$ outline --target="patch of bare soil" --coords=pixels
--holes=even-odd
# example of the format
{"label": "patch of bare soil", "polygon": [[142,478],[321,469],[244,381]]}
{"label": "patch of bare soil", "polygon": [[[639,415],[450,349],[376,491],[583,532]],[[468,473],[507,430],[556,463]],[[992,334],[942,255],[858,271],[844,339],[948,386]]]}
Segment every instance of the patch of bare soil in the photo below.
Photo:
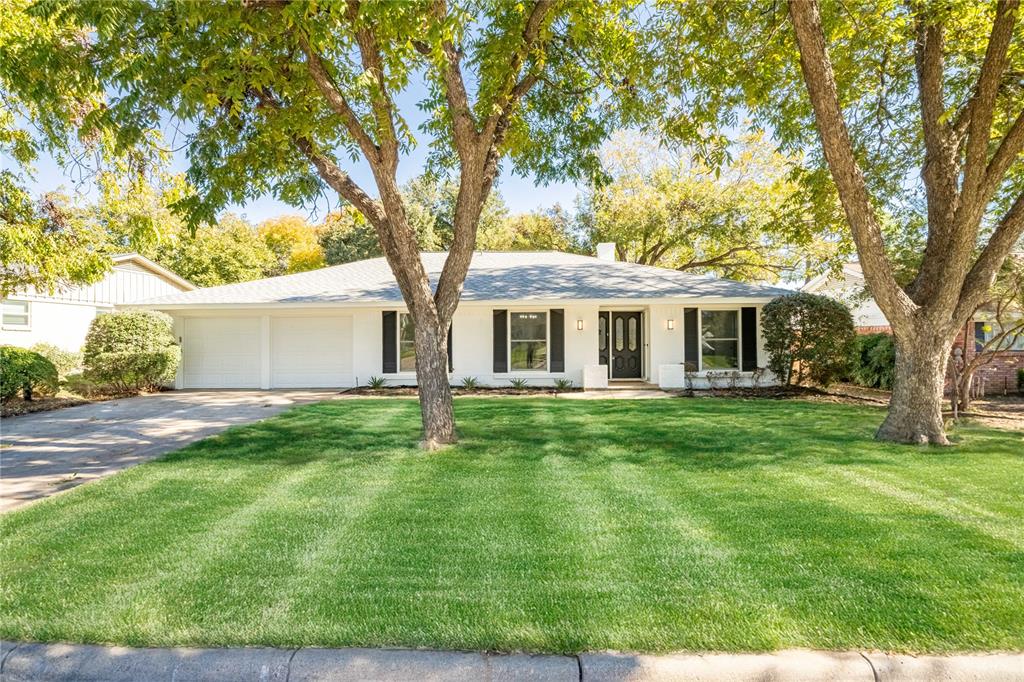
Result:
{"label": "patch of bare soil", "polygon": [[832,386],[827,389],[803,386],[743,388],[722,388],[681,391],[679,395],[686,397],[754,398],[784,400],[803,400],[818,402],[863,405],[884,405],[888,403],[888,394],[884,391],[884,397],[871,394],[845,390],[838,386]]}
{"label": "patch of bare soil", "polygon": [[963,415],[977,422],[991,427],[1024,431],[1024,395],[1009,395],[1003,396],[982,398],[973,400],[971,404],[971,410]]}
{"label": "patch of bare soil", "polygon": [[87,397],[63,391],[54,396],[35,397],[32,401],[25,401],[20,398],[15,398],[0,405],[0,417],[7,418],[32,413],[55,410],[97,402],[113,400],[140,395],[146,395],[146,393],[136,394],[91,394]]}
{"label": "patch of bare soil", "polygon": [[0,417],[7,418],[24,414],[53,410],[85,404],[93,401],[89,399],[78,397],[44,397],[36,398],[31,401],[25,401],[20,398],[16,398],[4,403],[0,408]]}

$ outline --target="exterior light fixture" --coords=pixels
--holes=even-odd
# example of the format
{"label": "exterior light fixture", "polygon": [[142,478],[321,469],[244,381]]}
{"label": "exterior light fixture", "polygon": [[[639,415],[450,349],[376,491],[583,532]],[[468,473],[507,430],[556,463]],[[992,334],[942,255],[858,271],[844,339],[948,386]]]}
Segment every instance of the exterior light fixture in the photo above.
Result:
{"label": "exterior light fixture", "polygon": [[578,319],[576,325],[576,327],[578,331],[582,331],[584,328],[584,323],[583,319]]}
{"label": "exterior light fixture", "polygon": [[671,331],[675,329],[675,324],[674,319],[668,319],[666,323],[667,330]]}

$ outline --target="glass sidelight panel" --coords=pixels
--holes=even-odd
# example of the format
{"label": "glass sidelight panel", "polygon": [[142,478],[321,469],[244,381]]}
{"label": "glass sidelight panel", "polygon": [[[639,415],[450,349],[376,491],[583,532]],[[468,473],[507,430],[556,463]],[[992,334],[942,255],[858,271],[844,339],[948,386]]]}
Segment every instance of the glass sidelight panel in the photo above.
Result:
{"label": "glass sidelight panel", "polygon": [[599,351],[604,352],[607,348],[607,319],[605,315],[601,315],[599,318],[598,328],[599,342]]}

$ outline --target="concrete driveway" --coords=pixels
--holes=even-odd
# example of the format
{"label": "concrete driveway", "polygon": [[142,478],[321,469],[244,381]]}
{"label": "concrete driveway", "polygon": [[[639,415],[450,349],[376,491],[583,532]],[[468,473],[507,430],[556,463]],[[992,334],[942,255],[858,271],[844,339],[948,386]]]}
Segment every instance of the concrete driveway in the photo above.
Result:
{"label": "concrete driveway", "polygon": [[338,397],[336,390],[290,390],[286,391],[177,391],[148,396],[116,400],[6,418],[0,424],[0,513],[153,458],[219,432],[230,426],[262,420],[297,404]]}

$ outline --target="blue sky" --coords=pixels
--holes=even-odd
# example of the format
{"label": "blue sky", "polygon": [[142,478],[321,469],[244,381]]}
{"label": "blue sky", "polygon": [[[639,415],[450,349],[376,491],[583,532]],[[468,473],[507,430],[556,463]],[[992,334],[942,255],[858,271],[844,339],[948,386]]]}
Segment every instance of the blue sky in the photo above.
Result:
{"label": "blue sky", "polygon": [[[523,178],[504,171],[500,178],[498,188],[512,212],[526,212],[559,204],[571,211],[579,190],[574,183],[554,183],[547,186],[536,184],[533,177]],[[35,174],[27,183],[31,191],[36,194],[61,188],[69,194],[78,196],[87,201],[95,195],[94,189],[90,183],[80,184],[74,174],[65,172],[50,155],[44,155],[35,165]],[[230,210],[244,215],[254,223],[276,215],[291,213],[307,214],[302,208],[293,207],[268,195],[249,202],[242,206],[233,206]],[[422,144],[413,154],[403,160],[399,168],[399,179],[402,183],[423,172],[425,149]],[[368,168],[351,164],[347,167],[351,174],[370,194],[377,194]],[[175,169],[184,170],[187,161],[182,153],[175,163]],[[2,167],[16,170],[10,159],[5,156],[2,160]],[[321,219],[328,208],[322,204],[317,211]]]}
{"label": "blue sky", "polygon": [[[573,209],[579,190],[574,183],[552,183],[546,186],[537,184],[534,177],[519,177],[505,170],[499,177],[498,189],[513,213],[526,212],[559,204],[568,211]],[[431,138],[418,129],[427,118],[417,105],[427,92],[423,80],[415,79],[406,90],[396,96],[396,104],[416,136],[418,145],[399,162],[398,181],[402,184],[423,172]],[[34,194],[60,189],[87,202],[95,197],[95,189],[88,183],[78,183],[78,175],[74,170],[66,171],[50,155],[43,155],[35,165],[35,172],[27,184]],[[290,206],[268,195],[251,200],[243,205],[232,206],[227,210],[244,215],[252,222],[256,223],[270,217],[287,213],[312,214],[303,208]],[[342,165],[359,184],[372,196],[377,194],[371,173],[365,163],[349,163],[346,159]],[[173,160],[173,170],[181,172],[187,169],[187,155],[182,151]],[[331,206],[322,203],[315,211],[317,221],[338,202],[331,192]],[[16,171],[12,160],[4,156],[0,160],[0,166]],[[170,140],[171,134],[165,131],[165,137]]]}

